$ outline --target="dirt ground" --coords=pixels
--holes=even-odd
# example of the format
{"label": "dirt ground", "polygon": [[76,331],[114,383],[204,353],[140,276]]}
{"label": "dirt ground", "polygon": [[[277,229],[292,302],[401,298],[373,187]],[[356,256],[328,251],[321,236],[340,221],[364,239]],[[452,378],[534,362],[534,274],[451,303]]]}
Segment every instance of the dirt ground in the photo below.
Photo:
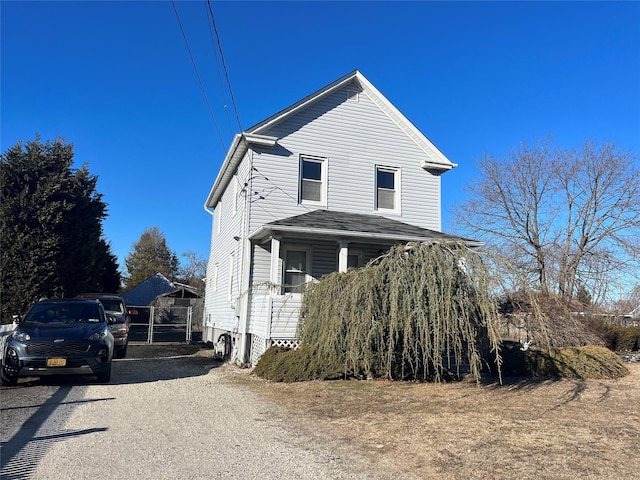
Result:
{"label": "dirt ground", "polygon": [[[283,419],[296,418],[307,434],[344,445],[384,466],[400,468],[408,479],[640,479],[640,363],[625,363],[630,372],[629,376],[614,380],[561,380],[519,381],[506,378],[501,386],[493,379],[485,379],[479,386],[473,381],[444,384],[409,383],[382,381],[319,381],[290,384],[268,382],[253,375],[249,369],[238,369],[228,380],[252,391],[277,406]],[[193,346],[160,346],[147,346],[149,356],[211,355],[211,350]]]}
{"label": "dirt ground", "polygon": [[616,380],[505,381],[502,386],[489,379],[479,386],[473,381],[445,384],[426,384],[380,381],[353,381],[307,382],[295,384],[270,383],[245,372],[233,379],[284,408],[291,415],[302,418],[316,435],[339,440],[356,448],[382,465],[393,464],[406,472],[407,478],[437,479],[486,478],[611,479],[640,478],[640,363],[627,363],[631,375]]}

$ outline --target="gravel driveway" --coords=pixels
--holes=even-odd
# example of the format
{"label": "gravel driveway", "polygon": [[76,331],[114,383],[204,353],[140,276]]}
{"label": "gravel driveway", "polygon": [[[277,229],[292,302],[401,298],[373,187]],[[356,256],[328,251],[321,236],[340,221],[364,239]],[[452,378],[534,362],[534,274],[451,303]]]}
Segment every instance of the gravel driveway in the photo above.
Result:
{"label": "gravel driveway", "polygon": [[115,361],[111,384],[95,384],[91,379],[65,378],[43,380],[23,379],[15,389],[2,389],[3,407],[16,395],[35,392],[39,385],[53,386],[50,397],[43,401],[34,399],[31,405],[13,406],[9,408],[33,408],[33,413],[20,425],[3,425],[2,479],[31,478],[40,480],[85,479],[270,479],[366,479],[389,478],[392,472],[384,472],[337,442],[316,437],[311,429],[296,418],[288,418],[283,411],[233,382],[234,375],[247,375],[234,367],[213,361],[211,351],[192,346],[162,346],[130,345],[128,358]]}

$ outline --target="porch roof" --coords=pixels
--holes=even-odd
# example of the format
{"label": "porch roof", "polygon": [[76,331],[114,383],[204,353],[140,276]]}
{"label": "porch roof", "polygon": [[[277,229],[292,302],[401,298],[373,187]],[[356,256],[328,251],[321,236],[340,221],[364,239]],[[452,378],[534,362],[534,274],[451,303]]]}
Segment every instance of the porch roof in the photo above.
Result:
{"label": "porch roof", "polygon": [[262,226],[250,235],[251,240],[259,241],[275,235],[293,235],[303,237],[309,236],[314,238],[325,237],[363,241],[371,240],[393,242],[420,242],[438,239],[462,240],[470,246],[479,246],[483,243],[428,229],[419,227],[377,215],[371,215],[325,210],[314,210],[314,211],[268,223]]}

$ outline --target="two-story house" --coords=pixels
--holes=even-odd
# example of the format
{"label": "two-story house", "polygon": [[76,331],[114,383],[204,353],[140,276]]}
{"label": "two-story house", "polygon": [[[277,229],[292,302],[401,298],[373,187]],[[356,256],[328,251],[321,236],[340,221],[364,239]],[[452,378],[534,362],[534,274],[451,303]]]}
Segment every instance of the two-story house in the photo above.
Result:
{"label": "two-story house", "polygon": [[203,338],[216,343],[223,333],[229,334],[233,344],[233,358],[240,363],[254,364],[270,345],[294,346],[302,286],[329,273],[363,265],[398,243],[449,237],[441,232],[441,174],[456,167],[358,71],[354,71],[241,133],[236,135],[205,204],[213,219],[210,256],[207,271]]}

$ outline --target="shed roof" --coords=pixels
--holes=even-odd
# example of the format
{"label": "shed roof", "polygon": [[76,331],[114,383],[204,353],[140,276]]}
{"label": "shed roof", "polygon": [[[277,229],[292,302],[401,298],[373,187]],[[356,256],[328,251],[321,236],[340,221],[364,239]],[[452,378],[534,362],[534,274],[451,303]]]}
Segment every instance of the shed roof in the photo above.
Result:
{"label": "shed roof", "polygon": [[144,306],[148,305],[159,295],[176,289],[175,285],[160,273],[156,273],[156,274],[148,278],[129,291],[122,295],[128,306]]}
{"label": "shed roof", "polygon": [[437,239],[460,240],[472,246],[481,246],[479,242],[409,224],[377,215],[358,214],[349,212],[331,211],[319,209],[306,213],[271,222],[262,226],[250,235],[250,239],[259,241],[273,235],[293,234],[297,236],[309,236],[315,238],[321,236],[365,241],[370,240],[394,242],[408,242],[412,241],[421,242]]}

